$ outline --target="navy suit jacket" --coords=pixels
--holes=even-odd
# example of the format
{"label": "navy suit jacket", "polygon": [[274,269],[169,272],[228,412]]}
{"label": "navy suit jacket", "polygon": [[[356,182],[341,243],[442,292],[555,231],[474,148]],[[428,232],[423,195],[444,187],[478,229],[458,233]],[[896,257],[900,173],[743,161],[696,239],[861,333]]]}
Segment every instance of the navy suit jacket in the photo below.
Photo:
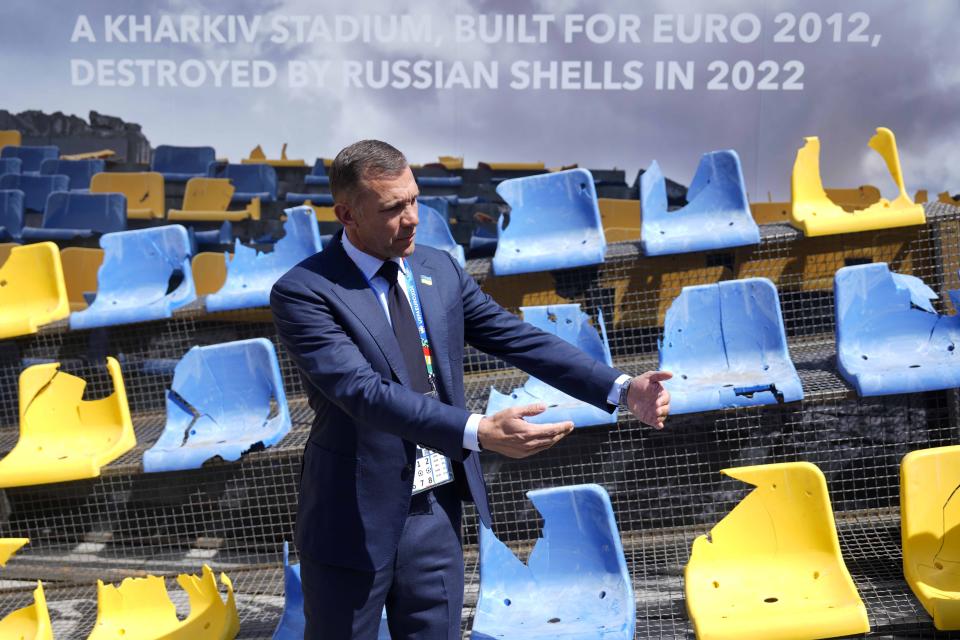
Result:
{"label": "navy suit jacket", "polygon": [[584,401],[612,411],[606,396],[620,372],[599,362],[563,340],[529,325],[491,300],[446,252],[417,244],[409,259],[421,302],[439,388],[439,401],[411,390],[400,347],[375,293],[342,247],[339,231],[325,250],[299,263],[279,280],[272,289],[270,303],[279,338],[298,367],[316,415],[304,453],[295,541],[301,554],[316,562],[361,570],[379,570],[393,557],[409,510],[416,442],[442,452],[454,461],[461,490],[471,494],[482,522],[490,526],[490,513],[478,453],[462,448],[464,427],[471,413],[465,409],[463,374],[464,344],[468,343],[515,366]]}

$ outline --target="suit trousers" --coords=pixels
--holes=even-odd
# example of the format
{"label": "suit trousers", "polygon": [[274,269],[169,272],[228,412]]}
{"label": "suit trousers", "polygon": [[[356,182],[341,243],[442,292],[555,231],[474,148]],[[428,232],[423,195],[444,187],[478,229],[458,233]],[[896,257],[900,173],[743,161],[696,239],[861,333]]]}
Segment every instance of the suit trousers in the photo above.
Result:
{"label": "suit trousers", "polygon": [[410,508],[394,558],[378,571],[363,571],[312,562],[308,557],[301,556],[301,575],[306,623],[305,640],[377,640],[384,605],[392,640],[458,640],[461,636],[460,630],[464,582],[463,556],[460,532],[462,507],[454,484],[450,483],[412,497]]}

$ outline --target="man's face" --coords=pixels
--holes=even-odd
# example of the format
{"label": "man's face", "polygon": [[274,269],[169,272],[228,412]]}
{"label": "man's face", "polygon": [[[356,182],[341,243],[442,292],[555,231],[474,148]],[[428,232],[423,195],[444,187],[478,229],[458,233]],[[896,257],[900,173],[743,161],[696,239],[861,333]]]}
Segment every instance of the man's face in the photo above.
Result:
{"label": "man's face", "polygon": [[356,192],[349,202],[336,204],[335,209],[337,216],[344,225],[349,238],[359,249],[384,260],[395,257],[406,257],[413,253],[416,228],[419,221],[417,198],[419,190],[411,170],[408,166],[400,174],[380,176],[362,179]]}

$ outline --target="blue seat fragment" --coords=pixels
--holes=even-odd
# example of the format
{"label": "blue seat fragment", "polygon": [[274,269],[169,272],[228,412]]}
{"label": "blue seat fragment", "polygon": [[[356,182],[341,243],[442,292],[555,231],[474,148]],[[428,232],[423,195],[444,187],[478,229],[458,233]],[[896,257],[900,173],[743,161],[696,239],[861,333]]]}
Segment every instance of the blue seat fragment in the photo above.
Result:
{"label": "blue seat fragment", "polygon": [[[855,388],[860,396],[870,396],[929,391],[960,386],[960,316],[939,315],[931,303],[938,295],[917,277],[891,272],[886,263],[874,263],[841,268],[836,272],[834,282],[838,368],[843,377]],[[960,308],[960,292],[949,291],[955,309]]]}
{"label": "blue seat fragment", "polygon": [[59,147],[55,146],[22,146],[8,145],[0,149],[0,158],[17,158],[21,160],[21,166],[20,173],[27,174],[39,174],[41,167],[43,161],[47,159],[55,159],[59,157]]}
{"label": "blue seat fragment", "polygon": [[251,247],[242,245],[239,238],[235,240],[233,259],[226,256],[227,278],[222,288],[206,297],[206,309],[211,312],[268,306],[270,291],[273,285],[281,276],[298,263],[322,249],[317,218],[309,206],[284,210],[288,218],[284,224],[285,236],[275,243],[272,252],[262,253]]}
{"label": "blue seat fragment", "polygon": [[69,190],[89,190],[92,176],[105,171],[105,162],[101,159],[67,160],[61,159],[47,159],[42,162],[40,170],[40,175],[65,175],[69,177]]}
{"label": "blue seat fragment", "polygon": [[0,158],[0,176],[7,174],[20,174],[21,172],[22,161],[18,158]]}
{"label": "blue seat fragment", "polygon": [[732,149],[706,153],[702,157],[687,193],[688,204],[679,210],[669,211],[665,179],[658,163],[654,161],[640,177],[640,191],[642,215],[641,230],[641,245],[645,254],[650,256],[719,249],[760,243],[759,229],[750,212],[739,156]]}
{"label": "blue seat fragment", "polygon": [[166,182],[187,182],[190,178],[206,176],[209,166],[216,161],[214,148],[208,146],[198,147],[185,147],[166,145],[160,145],[154,151],[151,166],[151,171],[162,173]]}
{"label": "blue seat fragment", "polygon": [[326,172],[325,164],[323,159],[317,158],[309,175],[305,176],[305,185],[324,186],[329,186],[329,177]]}
{"label": "blue seat fragment", "polygon": [[510,205],[509,224],[505,225],[507,216],[501,216],[498,221],[498,243],[492,264],[495,275],[506,275],[577,267],[602,263],[605,256],[606,244],[592,175],[585,168],[504,180],[497,187],[497,193]]}
{"label": "blue seat fragment", "polygon": [[24,215],[24,194],[21,190],[11,189],[2,189],[0,193],[0,242],[15,241],[20,242]]}
{"label": "blue seat fragment", "polygon": [[163,226],[104,234],[100,239],[100,245],[104,252],[104,260],[98,272],[98,285],[96,297],[87,309],[71,313],[69,320],[71,329],[85,329],[169,318],[175,310],[194,301],[196,296],[190,261],[189,237],[185,228],[180,225]]}
{"label": "blue seat fragment", "polygon": [[[273,635],[271,640],[303,640],[305,632],[305,618],[303,610],[303,599],[302,586],[299,563],[291,565],[289,561],[289,544],[284,541],[284,571],[285,603],[281,619]],[[385,608],[381,615],[381,621],[378,633],[377,640],[391,640],[387,623]]]}
{"label": "blue seat fragment", "polygon": [[418,212],[419,222],[416,233],[416,242],[431,247],[445,251],[453,257],[461,267],[466,267],[466,262],[463,247],[457,244],[453,237],[446,218],[437,210],[420,202],[418,206]]}
{"label": "blue seat fragment", "polygon": [[675,377],[663,383],[671,395],[671,414],[680,414],[802,400],[803,392],[800,380],[788,352],[778,295],[772,282],[764,278],[751,278],[683,288],[667,312],[663,338],[660,342],[660,369],[672,372]]}
{"label": "blue seat fragment", "polygon": [[62,175],[16,174],[5,174],[0,177],[0,189],[12,189],[24,191],[24,202],[25,212],[44,212],[48,196],[52,193],[58,191],[67,191],[69,187],[69,177]]}
{"label": "blue seat fragment", "polygon": [[[515,389],[509,394],[503,394],[491,387],[486,410],[488,416],[506,408],[542,402],[548,404],[548,409],[542,413],[524,419],[538,424],[559,422],[569,420],[577,427],[617,423],[617,410],[611,413],[576,399],[532,376],[522,386]],[[590,324],[588,316],[581,312],[579,303],[541,306],[521,307],[524,320],[538,328],[562,338],[597,360],[612,366],[612,360],[602,314],[598,313],[599,335],[596,328]]]}
{"label": "blue seat fragment", "polygon": [[277,178],[275,169],[270,165],[262,163],[254,164],[228,164],[224,166],[213,164],[209,165],[208,173],[210,177],[229,179],[235,190],[231,199],[231,203],[248,203],[255,198],[260,198],[261,202],[274,202],[277,198]]}
{"label": "blue seat fragment", "polygon": [[630,578],[609,496],[603,488],[595,483],[529,491],[527,495],[545,521],[542,532],[525,565],[485,525],[480,528],[480,593],[473,624],[471,640],[522,639],[632,640],[635,632],[635,602]]}
{"label": "blue seat fragment", "polygon": [[66,240],[89,237],[98,234],[121,231],[126,228],[126,196],[118,193],[94,193],[58,191],[49,194],[40,227],[24,227],[22,233],[23,239],[33,241],[56,240]]}
{"label": "blue seat fragment", "polygon": [[274,345],[264,337],[206,346],[193,346],[176,366],[171,390],[167,394],[167,420],[162,434],[154,445],[143,454],[144,472],[161,472],[200,468],[204,462],[216,456],[233,463],[254,446],[270,447],[278,443],[291,429],[291,420]]}

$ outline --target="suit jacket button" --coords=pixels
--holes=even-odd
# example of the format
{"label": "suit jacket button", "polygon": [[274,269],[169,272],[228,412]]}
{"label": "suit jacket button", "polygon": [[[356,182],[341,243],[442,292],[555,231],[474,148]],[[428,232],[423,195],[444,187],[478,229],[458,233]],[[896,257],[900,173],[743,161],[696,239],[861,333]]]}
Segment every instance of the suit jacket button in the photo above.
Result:
{"label": "suit jacket button", "polygon": [[413,466],[407,463],[401,472],[401,480],[405,481],[410,478],[411,474],[413,470]]}

